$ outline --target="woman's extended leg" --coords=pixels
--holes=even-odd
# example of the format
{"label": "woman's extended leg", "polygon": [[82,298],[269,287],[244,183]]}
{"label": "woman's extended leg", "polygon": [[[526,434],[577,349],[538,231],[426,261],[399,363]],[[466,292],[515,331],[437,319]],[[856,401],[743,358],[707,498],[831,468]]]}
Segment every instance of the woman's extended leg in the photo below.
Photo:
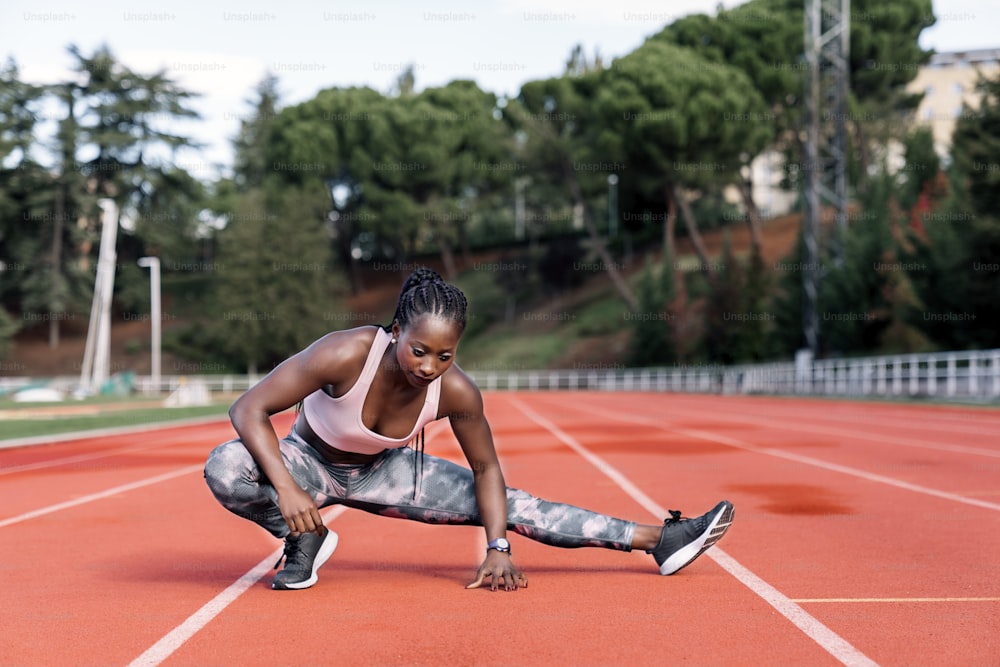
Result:
{"label": "woman's extended leg", "polygon": [[[428,523],[462,525],[482,525],[475,497],[473,475],[469,469],[435,456],[418,454],[413,449],[405,448],[388,451],[372,465],[359,470],[349,479],[345,496],[340,503],[385,516],[410,519]],[[637,524],[570,505],[541,499],[521,490],[507,487],[508,530],[549,545],[566,548],[583,547],[601,547],[628,551],[632,549]]]}
{"label": "woman's extended leg", "polygon": [[[692,519],[683,519],[677,511],[661,526],[641,525],[570,505],[537,498],[526,492],[507,487],[508,529],[542,543],[560,547],[601,547],[628,551],[642,549],[652,554],[663,575],[673,574],[691,562],[720,539],[733,521],[733,505],[723,500],[705,515]],[[413,449],[389,450],[378,461],[355,472],[341,503],[383,515],[433,523],[481,525],[474,490],[473,474],[470,470],[440,458],[425,455],[422,465]]]}

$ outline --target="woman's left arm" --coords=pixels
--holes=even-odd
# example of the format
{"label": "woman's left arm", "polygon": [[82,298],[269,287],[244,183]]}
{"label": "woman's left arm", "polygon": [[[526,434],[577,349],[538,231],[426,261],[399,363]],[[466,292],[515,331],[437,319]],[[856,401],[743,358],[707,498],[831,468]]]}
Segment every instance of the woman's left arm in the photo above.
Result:
{"label": "woman's left arm", "polygon": [[[481,393],[472,380],[457,367],[452,367],[443,379],[442,402],[454,433],[465,455],[473,474],[476,499],[488,543],[500,538],[506,539],[506,532],[508,511],[505,481],[496,453],[489,424],[485,416]],[[501,578],[506,591],[527,586],[527,579],[512,562],[510,553],[488,548],[484,561],[477,572],[477,578],[466,588],[478,588],[489,577],[492,590],[498,590]]]}

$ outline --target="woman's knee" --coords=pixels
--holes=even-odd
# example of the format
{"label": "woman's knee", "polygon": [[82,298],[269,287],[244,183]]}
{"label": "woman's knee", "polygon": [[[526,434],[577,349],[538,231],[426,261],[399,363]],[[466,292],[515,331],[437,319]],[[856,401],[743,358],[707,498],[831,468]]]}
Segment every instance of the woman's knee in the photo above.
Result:
{"label": "woman's knee", "polygon": [[234,487],[248,477],[249,470],[256,465],[252,457],[243,444],[238,438],[224,443],[212,450],[207,459],[204,470],[204,476],[208,485],[215,495],[220,498],[231,494]]}

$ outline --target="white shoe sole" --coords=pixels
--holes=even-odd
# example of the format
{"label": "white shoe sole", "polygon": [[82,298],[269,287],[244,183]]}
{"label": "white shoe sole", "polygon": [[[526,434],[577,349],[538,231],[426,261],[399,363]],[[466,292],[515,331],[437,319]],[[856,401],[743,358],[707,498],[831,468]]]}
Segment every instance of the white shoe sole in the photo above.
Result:
{"label": "white shoe sole", "polygon": [[728,502],[713,518],[708,527],[700,536],[674,553],[660,565],[660,575],[672,575],[693,561],[705,551],[716,543],[725,533],[731,524],[734,516],[734,506]]}
{"label": "white shoe sole", "polygon": [[299,590],[311,587],[318,581],[317,570],[332,556],[338,545],[339,541],[339,535],[335,532],[327,529],[328,534],[325,538],[318,553],[314,561],[311,574],[309,578],[301,582],[286,584],[277,590],[287,589],[294,590]]}

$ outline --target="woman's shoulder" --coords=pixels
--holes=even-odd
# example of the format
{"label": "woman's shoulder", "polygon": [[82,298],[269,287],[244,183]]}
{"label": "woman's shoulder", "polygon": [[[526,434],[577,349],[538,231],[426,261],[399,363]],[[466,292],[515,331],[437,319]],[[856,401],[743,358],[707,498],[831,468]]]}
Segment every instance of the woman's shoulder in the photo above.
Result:
{"label": "woman's shoulder", "polygon": [[441,396],[440,401],[441,407],[440,412],[446,413],[469,412],[482,412],[482,397],[481,392],[473,379],[455,363],[441,376]]}
{"label": "woman's shoulder", "polygon": [[348,368],[358,365],[362,367],[380,328],[376,325],[368,325],[328,333],[313,343],[309,348],[310,355],[316,362],[328,367],[333,366]]}
{"label": "woman's shoulder", "polygon": [[356,345],[362,345],[367,349],[372,345],[378,332],[383,327],[376,325],[365,325],[357,327],[330,332],[317,341],[329,345],[347,346]]}

